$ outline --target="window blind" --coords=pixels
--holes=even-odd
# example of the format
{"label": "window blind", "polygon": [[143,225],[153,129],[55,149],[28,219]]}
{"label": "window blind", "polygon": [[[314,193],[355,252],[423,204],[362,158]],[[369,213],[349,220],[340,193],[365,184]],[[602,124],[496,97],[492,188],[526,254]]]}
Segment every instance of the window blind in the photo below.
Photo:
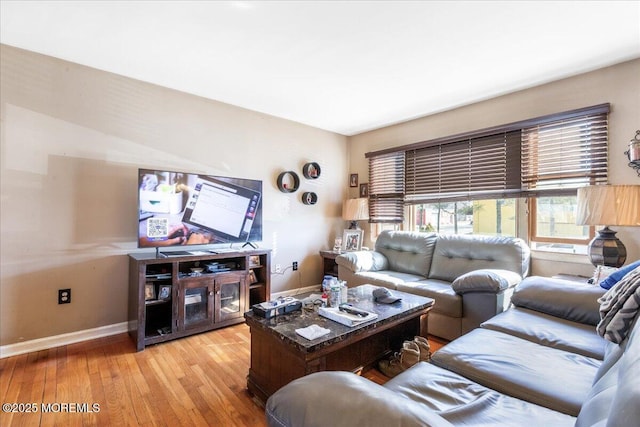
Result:
{"label": "window blind", "polygon": [[512,197],[520,191],[520,148],[521,132],[517,130],[485,136],[409,150],[406,154],[406,202],[410,204]]}
{"label": "window blind", "polygon": [[608,113],[591,114],[538,125],[524,129],[522,133],[522,183],[524,196],[545,196],[576,195],[576,188],[587,185],[607,184],[608,175]]}
{"label": "window blind", "polygon": [[369,157],[369,208],[370,222],[379,223],[402,223],[404,215],[404,177],[405,155],[404,151],[397,151],[395,152],[389,152]]}

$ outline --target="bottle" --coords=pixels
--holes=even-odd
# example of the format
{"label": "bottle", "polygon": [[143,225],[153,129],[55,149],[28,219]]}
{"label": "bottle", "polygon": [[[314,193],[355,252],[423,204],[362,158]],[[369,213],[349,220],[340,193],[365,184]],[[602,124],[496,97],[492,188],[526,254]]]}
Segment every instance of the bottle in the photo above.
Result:
{"label": "bottle", "polygon": [[330,307],[336,308],[340,306],[341,300],[341,289],[339,284],[337,280],[333,280],[331,287],[330,300]]}
{"label": "bottle", "polygon": [[340,282],[341,296],[341,304],[344,304],[348,302],[348,288],[346,284],[346,281],[342,281]]}
{"label": "bottle", "polygon": [[327,307],[328,305],[328,296],[326,291],[323,291],[323,293],[321,297],[323,307]]}
{"label": "bottle", "polygon": [[334,278],[333,276],[329,275],[325,275],[322,284],[322,289],[323,293],[326,292],[330,291],[331,285],[331,283]]}

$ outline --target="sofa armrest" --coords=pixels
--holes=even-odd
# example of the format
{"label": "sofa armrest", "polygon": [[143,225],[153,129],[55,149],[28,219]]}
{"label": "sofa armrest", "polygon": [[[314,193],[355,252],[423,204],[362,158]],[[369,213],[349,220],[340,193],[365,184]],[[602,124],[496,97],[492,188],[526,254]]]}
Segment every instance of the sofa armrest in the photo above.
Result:
{"label": "sofa armrest", "polygon": [[580,283],[559,279],[555,279],[537,276],[532,276],[523,280],[516,288],[511,300],[514,305],[530,309],[565,319],[585,324],[597,325],[600,319],[598,299],[607,291],[598,286]]}
{"label": "sofa armrest", "polygon": [[464,294],[470,292],[484,292],[496,294],[513,287],[520,283],[522,278],[519,274],[508,270],[494,269],[478,269],[462,275],[455,279],[452,283],[452,287],[455,292],[459,294]]}
{"label": "sofa armrest", "polygon": [[416,426],[453,427],[450,423],[425,406],[353,373],[336,371],[326,371],[308,375],[293,381],[280,389],[267,400],[265,411],[268,425],[272,427],[295,426],[343,426],[348,427],[377,425],[384,426]]}
{"label": "sofa armrest", "polygon": [[335,261],[338,265],[346,268],[355,273],[363,271],[376,271],[388,269],[388,260],[382,253],[375,251],[356,251],[354,252],[348,252],[338,256]]}

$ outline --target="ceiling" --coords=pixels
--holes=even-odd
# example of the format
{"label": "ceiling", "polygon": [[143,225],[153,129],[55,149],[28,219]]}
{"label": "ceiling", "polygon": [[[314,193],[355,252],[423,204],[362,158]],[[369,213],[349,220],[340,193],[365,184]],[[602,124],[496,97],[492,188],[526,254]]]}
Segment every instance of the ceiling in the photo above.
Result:
{"label": "ceiling", "polygon": [[225,1],[0,1],[0,42],[51,56],[346,135],[352,135],[442,111],[640,57],[640,1],[531,1],[281,1],[277,2]]}

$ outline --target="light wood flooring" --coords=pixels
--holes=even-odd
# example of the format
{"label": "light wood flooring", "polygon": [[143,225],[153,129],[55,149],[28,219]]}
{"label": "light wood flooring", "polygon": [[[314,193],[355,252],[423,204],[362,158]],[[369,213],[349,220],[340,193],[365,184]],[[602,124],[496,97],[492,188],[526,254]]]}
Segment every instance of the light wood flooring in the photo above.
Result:
{"label": "light wood flooring", "polygon": [[[226,328],[148,347],[143,352],[136,352],[134,345],[127,334],[123,334],[2,359],[0,359],[0,400],[2,404],[20,403],[24,405],[10,409],[31,410],[31,413],[6,412],[4,405],[0,417],[0,426],[241,426],[265,426],[264,410],[254,402],[246,389],[246,381],[250,360],[250,336],[248,327],[244,324]],[[376,370],[370,370],[363,375],[381,385],[388,379]],[[445,342],[429,338],[433,350],[441,347]]]}

